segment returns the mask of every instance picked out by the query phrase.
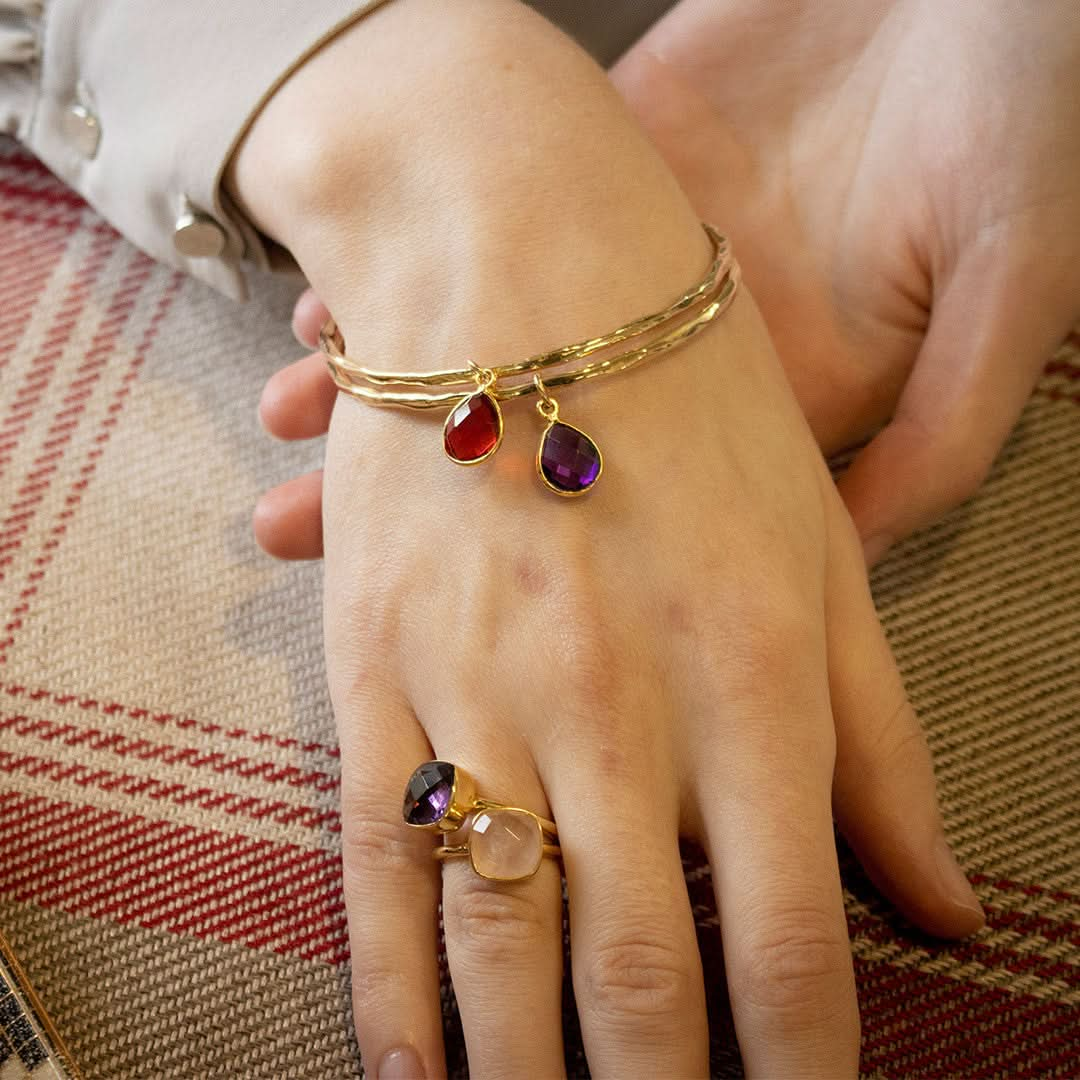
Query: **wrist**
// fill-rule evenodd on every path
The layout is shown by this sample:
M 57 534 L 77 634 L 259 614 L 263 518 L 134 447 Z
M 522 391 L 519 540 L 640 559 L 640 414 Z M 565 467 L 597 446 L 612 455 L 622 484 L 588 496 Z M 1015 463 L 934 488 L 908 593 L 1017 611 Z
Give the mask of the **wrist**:
M 631 119 L 600 68 L 565 36 L 523 5 L 499 3 L 444 4 L 439 0 L 398 0 L 373 12 L 322 49 L 282 86 L 263 110 L 235 157 L 228 179 L 257 225 L 289 248 L 342 327 L 348 342 L 380 363 L 423 366 L 422 344 L 479 324 L 502 353 L 589 335 L 666 303 L 705 268 L 710 249 L 693 212 L 671 174 Z M 474 334 L 465 340 L 471 354 L 483 345 Z
M 443 0 L 394 0 L 352 24 L 314 54 L 279 87 L 247 131 L 227 169 L 226 184 L 258 226 L 281 243 L 303 248 L 312 226 L 364 225 L 369 245 L 440 213 L 472 206 L 485 194 L 495 207 L 521 200 L 523 178 L 533 177 L 541 192 L 567 170 L 586 174 L 597 143 L 610 135 L 612 105 L 622 109 L 603 72 L 568 38 L 521 3 L 493 0 L 448 4 Z

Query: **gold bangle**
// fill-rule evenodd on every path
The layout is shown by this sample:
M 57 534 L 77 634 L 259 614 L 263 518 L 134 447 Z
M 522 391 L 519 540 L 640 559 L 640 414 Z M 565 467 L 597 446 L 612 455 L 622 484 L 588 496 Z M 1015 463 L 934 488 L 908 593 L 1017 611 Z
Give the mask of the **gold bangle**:
M 715 290 L 723 279 L 737 269 L 731 251 L 730 242 L 708 223 L 701 224 L 713 247 L 713 259 L 703 279 L 665 309 L 632 321 L 605 335 L 595 337 L 548 352 L 535 354 L 523 360 L 491 369 L 499 380 L 569 362 L 653 329 L 683 312 Z M 376 385 L 398 384 L 428 386 L 471 384 L 475 381 L 476 364 L 465 368 L 420 373 L 380 371 L 365 367 L 346 355 L 344 341 L 333 319 L 329 319 L 320 332 L 320 348 L 332 363 L 331 371 L 349 379 L 352 386 L 357 380 Z M 452 393 L 430 403 L 436 406 L 459 396 Z M 415 407 L 418 401 L 411 399 L 387 402 Z
M 557 402 L 549 395 L 550 388 L 628 369 L 685 343 L 725 312 L 734 300 L 741 276 L 727 239 L 706 223 L 701 223 L 713 246 L 713 258 L 706 276 L 666 308 L 626 324 L 607 334 L 504 365 L 438 371 L 394 373 L 367 368 L 346 356 L 344 339 L 334 320 L 329 318 L 320 333 L 320 344 L 335 384 L 344 392 L 370 404 L 418 409 L 449 407 L 443 433 L 444 452 L 456 463 L 470 466 L 486 460 L 500 447 L 504 423 L 498 402 L 532 394 L 541 395 L 535 407 L 547 423 L 536 454 L 536 474 L 549 489 L 563 496 L 578 496 L 592 489 L 604 467 L 598 445 L 583 431 L 559 419 Z M 662 326 L 666 331 L 649 342 L 541 379 L 540 372 L 556 365 L 584 359 L 599 351 Z M 393 385 L 444 387 L 468 385 L 469 389 L 438 392 L 392 389 Z M 500 386 L 499 381 L 532 372 L 531 380 Z M 679 322 L 678 317 L 698 303 L 705 304 L 697 313 Z

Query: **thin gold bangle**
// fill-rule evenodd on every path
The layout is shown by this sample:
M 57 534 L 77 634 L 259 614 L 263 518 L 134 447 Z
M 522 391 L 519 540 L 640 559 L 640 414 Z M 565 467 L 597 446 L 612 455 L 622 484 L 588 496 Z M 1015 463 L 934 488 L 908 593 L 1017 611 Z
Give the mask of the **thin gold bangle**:
M 449 408 L 443 427 L 443 445 L 446 456 L 459 465 L 477 465 L 495 453 L 502 441 L 504 428 L 499 402 L 534 394 L 541 396 L 535 407 L 546 424 L 535 459 L 536 472 L 547 488 L 562 496 L 578 496 L 592 489 L 603 470 L 603 454 L 589 434 L 559 418 L 559 404 L 548 391 L 585 379 L 633 368 L 648 358 L 669 351 L 698 334 L 733 304 L 740 281 L 740 271 L 727 241 L 711 225 L 702 224 L 714 247 L 713 259 L 705 278 L 663 310 L 627 323 L 607 334 L 504 365 L 484 368 L 474 362 L 467 368 L 424 373 L 375 371 L 348 358 L 344 338 L 335 322 L 329 318 L 320 333 L 320 343 L 335 385 L 345 393 L 370 404 L 415 409 Z M 566 365 L 583 360 L 598 351 L 658 328 L 665 331 L 647 343 L 541 378 L 541 371 L 558 364 Z M 393 389 L 395 385 L 452 388 L 440 392 Z M 499 385 L 500 381 L 531 373 L 531 380 Z M 682 314 L 701 302 L 704 306 L 695 314 L 681 319 Z
M 580 359 L 632 337 L 641 335 L 670 320 L 712 292 L 727 277 L 737 271 L 729 241 L 712 226 L 703 222 L 702 226 L 713 246 L 713 259 L 703 279 L 663 310 L 632 321 L 607 334 L 591 338 L 547 352 L 535 354 L 522 360 L 490 369 L 500 379 L 544 369 Z M 333 363 L 330 370 L 349 385 L 356 385 L 356 380 L 375 385 L 398 384 L 422 386 L 442 386 L 475 383 L 475 367 L 423 372 L 392 372 L 369 369 L 346 355 L 344 340 L 334 320 L 328 319 L 320 332 L 320 348 Z
M 525 362 L 487 369 L 466 369 L 470 390 L 453 390 L 441 393 L 427 393 L 420 391 L 398 391 L 370 386 L 353 380 L 367 378 L 356 373 L 355 365 L 347 366 L 341 362 L 342 351 L 331 339 L 342 342 L 340 331 L 329 321 L 323 332 L 324 348 L 330 372 L 338 388 L 349 395 L 374 405 L 423 409 L 449 407 L 461 401 L 463 394 L 476 388 L 478 371 L 490 371 L 493 376 L 486 392 L 500 402 L 537 393 L 537 386 L 531 381 L 508 386 L 497 384 L 507 370 L 522 371 Z M 697 314 L 651 342 L 566 372 L 549 376 L 544 381 L 549 388 L 567 385 L 581 380 L 632 368 L 651 357 L 668 351 L 696 335 L 726 310 L 734 299 L 740 280 L 739 267 L 732 263 L 704 308 Z M 619 341 L 633 335 L 626 333 Z

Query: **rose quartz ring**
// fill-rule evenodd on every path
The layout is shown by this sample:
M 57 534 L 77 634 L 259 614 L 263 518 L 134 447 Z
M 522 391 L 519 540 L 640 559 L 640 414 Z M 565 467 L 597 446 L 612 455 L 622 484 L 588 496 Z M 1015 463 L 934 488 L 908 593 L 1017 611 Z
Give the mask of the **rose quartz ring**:
M 474 872 L 489 880 L 509 882 L 527 879 L 537 872 L 545 855 L 555 857 L 559 855 L 557 828 L 554 823 L 522 808 L 499 804 L 477 796 L 474 781 L 464 770 L 447 762 L 433 761 L 421 765 L 413 774 L 406 788 L 403 811 L 407 825 L 446 833 L 469 827 L 463 843 L 442 845 L 433 852 L 436 858 L 468 857 Z

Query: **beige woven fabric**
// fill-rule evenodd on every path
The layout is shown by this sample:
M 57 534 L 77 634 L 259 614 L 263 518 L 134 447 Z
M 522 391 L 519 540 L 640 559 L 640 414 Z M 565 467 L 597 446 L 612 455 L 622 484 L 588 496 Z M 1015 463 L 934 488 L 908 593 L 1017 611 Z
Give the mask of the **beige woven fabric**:
M 262 377 L 298 354 L 287 326 L 296 283 L 268 277 L 254 303 L 241 308 L 138 254 L 13 144 L 0 143 L 0 827 L 0 921 L 91 1077 L 341 1077 L 361 1073 L 348 1010 L 348 955 L 338 875 L 337 755 L 320 651 L 320 566 L 277 564 L 259 554 L 249 533 L 249 511 L 263 488 L 317 462 L 320 449 L 275 446 L 256 427 L 255 404 Z M 984 490 L 973 502 L 893 553 L 874 580 L 884 619 L 935 752 L 949 830 L 988 910 L 991 924 L 977 940 L 953 947 L 932 942 L 900 923 L 846 858 L 845 881 L 864 1023 L 864 1070 L 882 1077 L 1080 1075 L 1080 695 L 1077 652 L 1080 617 L 1080 351 L 1074 342 L 1052 362 Z M 705 865 L 687 850 L 687 873 L 713 998 L 715 1075 L 739 1069 L 722 996 L 716 923 Z M 464 1076 L 464 1052 L 451 995 L 446 996 L 450 1067 Z M 572 1075 L 585 1070 L 572 1017 L 567 1051 Z

